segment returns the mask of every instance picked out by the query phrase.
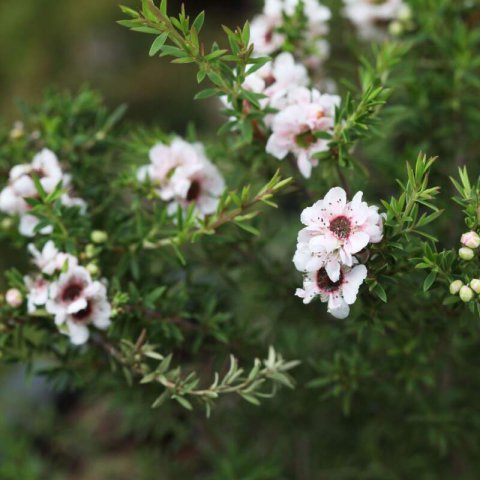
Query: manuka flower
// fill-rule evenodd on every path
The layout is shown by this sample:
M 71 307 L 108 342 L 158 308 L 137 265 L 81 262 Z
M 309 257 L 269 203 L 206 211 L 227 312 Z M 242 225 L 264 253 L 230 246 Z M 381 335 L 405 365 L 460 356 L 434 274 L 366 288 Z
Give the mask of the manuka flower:
M 39 222 L 35 216 L 29 213 L 31 208 L 26 199 L 31 198 L 36 198 L 38 194 L 33 177 L 36 176 L 45 192 L 52 193 L 61 181 L 63 188 L 69 189 L 71 182 L 71 177 L 63 173 L 57 158 L 53 152 L 47 149 L 42 149 L 34 158 L 31 164 L 23 164 L 15 166 L 10 170 L 9 183 L 0 194 L 0 210 L 10 215 L 20 215 L 20 221 L 19 228 L 21 235 L 32 237 Z M 65 207 L 78 207 L 83 213 L 86 208 L 85 202 L 80 199 L 71 197 L 68 193 L 64 193 L 59 200 Z M 51 233 L 52 227 L 48 225 L 41 229 L 40 233 L 45 234 Z
M 310 82 L 308 72 L 305 66 L 296 62 L 292 54 L 287 52 L 283 52 L 272 61 L 268 62 L 255 72 L 247 76 L 245 81 L 242 86 L 246 90 L 256 93 L 265 95 L 265 97 L 259 100 L 260 106 L 263 108 L 269 107 L 280 110 L 284 108 L 288 105 L 288 92 L 298 87 L 307 87 Z M 271 126 L 274 115 L 269 113 L 265 119 L 266 126 Z M 221 99 L 222 103 L 228 108 L 233 108 L 225 95 Z M 248 110 L 250 106 L 249 102 L 245 101 L 245 110 Z
M 300 232 L 298 249 L 302 252 L 309 252 L 311 257 L 309 261 L 307 255 L 297 254 L 296 267 L 303 271 L 310 271 L 318 267 L 319 262 L 323 261 L 323 265 L 332 281 L 338 281 L 341 274 L 341 265 L 352 267 L 355 263 L 354 255 L 359 253 L 370 243 L 379 243 L 383 237 L 383 218 L 378 212 L 378 208 L 362 201 L 362 192 L 358 192 L 354 197 L 351 202 L 347 202 L 346 193 L 341 187 L 335 187 L 330 190 L 323 199 L 318 201 L 311 207 L 306 208 L 301 215 L 301 221 L 306 227 Z
M 291 17 L 295 14 L 299 4 L 299 0 L 266 0 L 264 9 L 262 13 L 254 18 L 251 23 L 250 34 L 251 41 L 254 46 L 254 53 L 257 55 L 269 55 L 281 49 L 286 39 L 285 35 L 281 30 L 284 20 L 284 16 Z M 328 56 L 328 44 L 322 38 L 328 31 L 328 22 L 331 17 L 331 13 L 329 9 L 316 0 L 303 0 L 304 16 L 307 22 L 305 36 L 318 50 L 317 57 Z
M 218 169 L 209 161 L 201 144 L 190 144 L 181 139 L 177 138 L 169 146 L 160 144 L 154 147 L 150 153 L 151 164 L 140 169 L 137 175 L 140 181 L 148 179 L 154 184 L 156 191 L 161 199 L 169 203 L 168 209 L 170 213 L 174 213 L 179 205 L 183 208 L 187 208 L 191 204 L 195 204 L 195 210 L 200 217 L 214 213 L 217 207 L 219 199 L 225 188 L 225 183 Z
M 308 179 L 311 175 L 312 167 L 318 165 L 318 160 L 314 156 L 318 153 L 329 150 L 329 140 L 324 135 L 333 133 L 335 110 L 340 103 L 340 97 L 335 95 L 321 94 L 317 89 L 297 88 L 289 91 L 287 102 L 288 106 L 278 113 L 273 120 L 272 127 L 272 134 L 267 143 L 266 149 L 268 153 L 281 160 L 291 153 L 295 155 L 300 172 Z
M 332 281 L 325 269 L 307 273 L 304 278 L 303 289 L 297 289 L 296 295 L 301 298 L 305 304 L 310 303 L 315 297 L 319 296 L 322 302 L 328 302 L 328 312 L 337 318 L 342 319 L 346 318 L 349 314 L 351 305 L 355 302 L 359 289 L 367 275 L 367 268 L 363 265 L 357 265 L 352 268 L 348 267 L 342 267 L 337 281 Z
M 38 307 L 43 306 L 47 303 L 50 283 L 40 275 L 39 276 L 33 277 L 28 276 L 24 277 L 24 282 L 26 287 L 28 291 L 27 296 L 27 304 L 28 312 L 32 313 L 36 311 Z
M 33 257 L 33 263 L 44 273 L 51 276 L 56 271 L 61 271 L 66 266 L 70 268 L 77 266 L 78 262 L 77 258 L 69 254 L 61 252 L 57 249 L 53 241 L 49 240 L 44 246 L 41 252 L 31 243 L 28 248 Z
M 366 40 L 383 40 L 386 36 L 390 23 L 399 18 L 408 7 L 403 0 L 344 0 L 346 5 L 344 11 L 345 16 L 356 26 L 361 37 Z
M 47 311 L 55 316 L 55 322 L 61 333 L 70 337 L 70 341 L 77 346 L 83 344 L 89 339 L 89 326 L 92 325 L 101 330 L 106 330 L 110 325 L 111 307 L 108 301 L 105 285 L 98 281 L 93 281 L 88 271 L 82 267 L 76 266 L 61 274 L 57 281 L 53 282 L 49 288 L 49 298 L 46 304 Z

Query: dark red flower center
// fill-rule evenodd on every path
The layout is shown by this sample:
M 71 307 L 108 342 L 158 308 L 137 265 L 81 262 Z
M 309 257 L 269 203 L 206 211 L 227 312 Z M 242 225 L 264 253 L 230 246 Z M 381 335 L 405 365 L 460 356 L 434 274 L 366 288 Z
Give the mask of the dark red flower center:
M 343 272 L 340 273 L 340 277 L 337 282 L 333 282 L 328 275 L 325 269 L 323 268 L 317 272 L 317 277 L 316 279 L 318 288 L 323 292 L 328 293 L 333 293 L 339 289 L 343 282 L 344 277 L 343 276 Z
M 295 137 L 295 140 L 298 146 L 302 148 L 307 148 L 313 144 L 317 141 L 317 139 L 313 133 L 309 130 L 300 134 Z
M 199 197 L 201 192 L 201 187 L 200 183 L 196 180 L 193 180 L 191 184 L 189 190 L 188 190 L 186 198 L 188 202 L 192 202 L 198 200 Z
M 87 306 L 83 309 L 71 315 L 75 322 L 83 322 L 87 320 L 91 315 L 93 310 L 92 303 L 88 300 Z
M 83 290 L 83 286 L 80 284 L 75 284 L 73 283 L 69 285 L 63 290 L 61 297 L 62 301 L 69 303 L 74 301 L 80 297 Z
M 351 232 L 351 223 L 349 219 L 345 216 L 339 216 L 330 221 L 329 230 L 339 239 L 347 239 Z
M 276 80 L 273 74 L 270 74 L 264 79 L 266 88 L 270 87 L 271 86 L 275 83 Z
M 270 43 L 272 41 L 273 37 L 274 31 L 273 29 L 270 29 L 266 32 L 265 37 L 265 41 L 266 43 Z

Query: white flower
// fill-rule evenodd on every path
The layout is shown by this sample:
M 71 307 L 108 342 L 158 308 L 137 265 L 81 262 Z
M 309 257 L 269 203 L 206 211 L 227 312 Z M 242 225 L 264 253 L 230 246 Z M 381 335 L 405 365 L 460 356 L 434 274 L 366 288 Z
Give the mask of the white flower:
M 49 290 L 49 299 L 46 304 L 47 311 L 55 316 L 55 322 L 61 332 L 70 337 L 71 342 L 76 345 L 84 344 L 89 339 L 89 324 L 105 331 L 110 325 L 111 307 L 108 301 L 105 285 L 98 281 L 93 281 L 88 271 L 82 267 L 76 266 L 60 275 L 59 279 L 51 284 Z
M 263 14 L 257 16 L 252 20 L 250 28 L 250 39 L 255 48 L 255 54 L 259 56 L 265 55 L 269 55 L 281 48 L 285 40 L 285 36 L 277 31 L 277 30 L 281 24 L 281 17 L 270 17 Z
M 332 133 L 334 125 L 335 108 L 340 104 L 340 97 L 334 95 L 322 94 L 316 89 L 310 90 L 300 87 L 289 91 L 287 100 L 288 106 L 275 116 L 272 126 L 272 134 L 267 143 L 266 149 L 268 153 L 281 160 L 291 153 L 297 157 L 297 161 L 300 172 L 308 179 L 311 174 L 312 167 L 318 165 L 318 160 L 313 157 L 316 153 L 328 150 L 329 140 L 315 135 L 319 133 Z
M 30 213 L 31 208 L 25 199 L 36 198 L 38 194 L 34 183 L 33 176 L 37 176 L 39 181 L 46 193 L 51 193 L 61 181 L 63 188 L 69 189 L 71 182 L 71 177 L 63 173 L 56 155 L 50 149 L 44 149 L 37 153 L 30 164 L 16 165 L 10 170 L 9 183 L 0 194 L 0 210 L 10 215 L 20 215 L 19 229 L 21 234 L 29 237 L 34 236 L 35 229 L 40 221 Z M 69 207 L 79 207 L 83 214 L 87 206 L 83 200 L 71 197 L 66 193 L 61 196 L 62 205 Z M 53 232 L 52 226 L 48 225 L 40 230 L 43 235 Z
M 39 306 L 44 306 L 48 300 L 49 288 L 50 283 L 41 276 L 38 276 L 34 278 L 27 276 L 23 278 L 28 291 L 27 298 L 27 302 L 28 312 L 31 313 L 35 312 Z
M 304 13 L 308 20 L 309 29 L 311 35 L 323 35 L 327 34 L 329 30 L 328 26 L 328 22 L 331 18 L 331 10 L 325 6 L 320 4 L 319 0 L 303 0 L 304 4 Z M 286 0 L 287 6 L 287 14 L 292 15 L 300 0 Z
M 217 168 L 205 158 L 204 160 L 193 165 L 178 167 L 171 178 L 171 189 L 172 193 L 171 202 L 169 206 L 169 212 L 174 213 L 179 205 L 185 208 L 194 202 L 196 211 L 201 217 L 215 213 L 218 205 L 219 199 L 225 189 L 225 184 L 223 178 Z
M 33 262 L 44 274 L 51 275 L 56 271 L 61 271 L 64 267 L 71 268 L 77 266 L 78 262 L 77 258 L 69 254 L 61 252 L 56 248 L 53 241 L 49 240 L 44 246 L 41 252 L 33 244 L 29 244 L 28 248 L 33 257 Z
M 147 178 L 154 183 L 157 192 L 161 199 L 169 203 L 168 209 L 170 213 L 176 211 L 178 205 L 186 209 L 190 204 L 195 203 L 197 213 L 201 216 L 207 215 L 215 212 L 218 204 L 219 199 L 225 188 L 225 184 L 223 178 L 218 170 L 207 158 L 203 147 L 200 143 L 191 144 L 179 138 L 175 138 L 170 145 L 157 144 L 150 152 L 150 164 L 141 168 L 137 174 L 139 180 L 144 182 Z
M 362 201 L 362 192 L 358 192 L 351 201 L 347 203 L 346 193 L 341 187 L 335 187 L 330 190 L 323 199 L 318 201 L 311 207 L 306 208 L 301 215 L 301 220 L 305 227 L 299 236 L 299 248 L 306 252 L 310 252 L 312 259 L 302 260 L 301 254 L 297 254 L 296 267 L 303 271 L 311 271 L 318 266 L 319 260 L 324 261 L 323 265 L 332 281 L 337 281 L 341 273 L 341 265 L 353 266 L 355 262 L 354 255 L 360 252 L 370 243 L 379 243 L 383 237 L 383 218 L 378 212 L 378 207 L 368 205 Z M 308 244 L 307 248 L 302 244 Z
M 33 215 L 29 214 L 24 214 L 20 216 L 19 231 L 23 236 L 28 237 L 35 237 L 35 230 L 40 221 L 38 218 Z M 47 235 L 53 233 L 53 226 L 47 225 L 40 229 L 39 233 L 43 235 Z
M 283 23 L 283 15 L 290 17 L 294 15 L 299 4 L 299 0 L 266 0 L 264 9 L 262 14 L 255 17 L 251 23 L 250 37 L 255 49 L 254 52 L 257 55 L 269 55 L 281 49 L 286 39 L 284 34 L 279 31 Z M 331 13 L 329 9 L 321 4 L 318 0 L 303 0 L 305 18 L 307 19 L 307 28 L 305 34 L 306 38 L 314 42 L 319 41 L 319 37 L 324 36 L 328 31 L 328 22 L 331 17 Z
M 345 0 L 345 5 L 344 14 L 357 28 L 361 37 L 366 40 L 371 40 L 382 41 L 386 36 L 388 24 L 393 21 L 399 19 L 405 10 L 405 4 L 403 0 Z
M 196 162 L 197 158 L 203 151 L 198 144 L 191 144 L 178 137 L 168 145 L 160 143 L 151 148 L 149 154 L 150 164 L 140 168 L 137 174 L 138 180 L 142 182 L 148 179 L 159 188 L 159 193 L 161 192 L 161 188 L 168 184 L 169 177 L 172 175 L 176 168 L 183 165 L 192 164 Z
M 292 54 L 287 52 L 283 52 L 277 56 L 274 60 L 265 64 L 258 70 L 248 76 L 243 84 L 243 88 L 254 93 L 259 93 L 266 96 L 259 100 L 261 108 L 271 107 L 279 110 L 285 108 L 288 104 L 288 95 L 289 91 L 298 87 L 306 87 L 310 82 L 308 72 L 305 66 L 296 62 Z M 267 126 L 271 126 L 274 115 L 266 115 L 265 122 Z M 233 108 L 225 95 L 221 99 L 222 103 L 228 108 Z M 248 101 L 245 107 L 248 110 Z
M 323 268 L 325 269 L 333 281 L 337 281 L 340 275 L 340 264 L 337 252 L 313 251 L 310 246 L 310 241 L 313 237 L 312 233 L 303 228 L 299 233 L 297 246 L 293 261 L 297 270 L 304 273 L 317 271 Z
M 335 282 L 331 280 L 325 269 L 321 269 L 317 271 L 306 274 L 304 278 L 303 289 L 297 289 L 296 295 L 301 298 L 305 304 L 310 303 L 318 295 L 322 302 L 328 302 L 328 311 L 337 318 L 344 319 L 349 315 L 350 310 L 349 306 L 355 303 L 358 292 L 361 285 L 367 276 L 367 268 L 363 265 L 358 265 L 352 268 L 346 267 L 342 267 L 338 281 Z

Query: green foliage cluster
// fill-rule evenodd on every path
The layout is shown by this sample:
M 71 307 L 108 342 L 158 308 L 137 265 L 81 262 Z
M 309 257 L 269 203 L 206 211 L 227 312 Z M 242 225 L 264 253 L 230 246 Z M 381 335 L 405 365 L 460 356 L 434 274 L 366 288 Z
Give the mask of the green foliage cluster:
M 234 30 L 224 26 L 225 39 L 207 48 L 202 36 L 205 14 L 190 18 L 185 8 L 172 17 L 165 1 L 142 0 L 139 10 L 123 6 L 123 26 L 151 36 L 150 56 L 168 57 L 176 64 L 195 64 L 200 102 L 226 100 L 225 121 L 214 140 L 206 141 L 208 155 L 225 176 L 228 189 L 221 198 L 216 213 L 199 220 L 193 206 L 170 215 L 150 182 L 140 183 L 135 175 L 155 142 L 170 142 L 172 136 L 154 128 L 122 126 L 124 107 L 109 112 L 97 94 L 85 89 L 74 95 L 50 92 L 39 107 L 22 106 L 23 123 L 0 133 L 0 168 L 5 178 L 10 168 L 44 147 L 54 150 L 72 174 L 75 189 L 90 206 L 87 216 L 61 205 L 62 183 L 48 195 L 37 180 L 37 196 L 29 201 L 32 213 L 41 221 L 36 229 L 53 225 L 51 237 L 58 247 L 95 267 L 107 279 L 113 326 L 106 332 L 95 332 L 86 347 L 73 347 L 57 330 L 50 316 L 41 309 L 33 316 L 4 302 L 0 308 L 0 353 L 3 361 L 36 369 L 38 359 L 46 360 L 40 371 L 60 391 L 83 392 L 89 404 L 105 405 L 118 416 L 115 434 L 130 443 L 146 465 L 161 463 L 163 478 L 248 479 L 441 479 L 478 477 L 480 417 L 477 409 L 480 296 L 465 299 L 450 288 L 455 279 L 467 287 L 480 276 L 478 248 L 468 262 L 457 254 L 462 233 L 480 229 L 479 139 L 480 2 L 453 0 L 409 0 L 413 25 L 398 38 L 370 48 L 356 39 L 353 30 L 333 45 L 328 68 L 336 74 L 341 102 L 332 132 L 318 134 L 330 142 L 310 180 L 303 179 L 289 160 L 280 164 L 264 151 L 269 131 L 264 118 L 274 112 L 262 103 L 263 95 L 245 89 L 245 79 L 270 60 L 253 54 L 248 23 Z M 384 212 L 384 240 L 362 252 L 369 274 L 348 320 L 334 321 L 319 301 L 305 306 L 293 294 L 301 279 L 291 264 L 301 210 L 321 198 L 330 187 L 340 184 L 352 196 L 358 189 Z M 286 48 L 302 59 L 312 53 L 294 26 L 305 21 L 299 8 L 293 17 L 285 20 Z M 21 250 L 28 244 L 9 217 L 2 220 L 1 240 Z M 29 268 L 17 262 L 6 274 L 9 286 L 27 294 L 23 279 Z M 24 478 L 41 478 L 41 471 L 32 452 Z M 8 455 L 28 455 L 36 448 L 19 443 Z M 132 472 L 139 478 L 158 478 L 147 468 Z M 192 143 L 199 136 L 191 126 L 185 135 Z M 342 55 L 348 45 L 358 61 Z M 11 477 L 11 462 L 0 466 Z M 52 433 L 51 443 L 62 444 Z M 339 26 L 334 20 L 332 38 Z

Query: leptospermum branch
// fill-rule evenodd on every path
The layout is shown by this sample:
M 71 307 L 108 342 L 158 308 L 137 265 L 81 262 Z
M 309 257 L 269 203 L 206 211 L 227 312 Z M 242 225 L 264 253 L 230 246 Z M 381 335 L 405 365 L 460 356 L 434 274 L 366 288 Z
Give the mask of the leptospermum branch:
M 143 249 L 152 250 L 169 246 L 177 247 L 189 241 L 195 241 L 198 237 L 215 233 L 220 227 L 226 224 L 234 222 L 237 226 L 253 234 L 259 234 L 255 228 L 245 222 L 251 220 L 261 212 L 257 211 L 249 212 L 253 207 L 260 203 L 264 203 L 272 207 L 276 208 L 276 204 L 271 201 L 272 197 L 291 182 L 293 178 L 281 179 L 279 171 L 273 177 L 253 198 L 249 198 L 250 187 L 245 187 L 239 197 L 236 193 L 225 194 L 221 200 L 216 214 L 205 218 L 205 220 L 199 222 L 197 219 L 190 218 L 185 230 L 172 237 L 154 241 L 147 239 L 143 242 Z M 226 210 L 232 202 L 239 206 L 231 210 Z
M 164 392 L 156 399 L 152 406 L 156 408 L 169 398 L 175 400 L 186 409 L 192 410 L 193 406 L 187 397 L 195 398 L 203 403 L 209 417 L 214 400 L 225 394 L 237 394 L 245 400 L 256 405 L 261 404 L 259 399 L 272 397 L 280 386 L 291 388 L 295 385 L 287 372 L 299 365 L 298 361 L 286 361 L 270 347 L 267 360 L 262 361 L 255 358 L 253 367 L 248 373 L 238 365 L 238 360 L 230 355 L 230 366 L 228 372 L 221 378 L 219 374 L 215 372 L 213 384 L 204 388 L 198 388 L 200 381 L 195 371 L 183 376 L 180 368 L 170 368 L 172 355 L 164 356 L 156 351 L 154 346 L 146 343 L 146 332 L 143 330 L 135 344 L 124 340 L 120 345 L 114 345 L 103 335 L 96 335 L 95 342 L 112 358 L 121 366 L 128 381 L 132 382 L 134 376 L 140 379 L 141 384 L 157 383 L 165 388 Z M 159 361 L 158 365 L 154 370 L 150 366 L 151 361 Z M 265 391 L 266 383 L 270 384 L 271 391 Z

